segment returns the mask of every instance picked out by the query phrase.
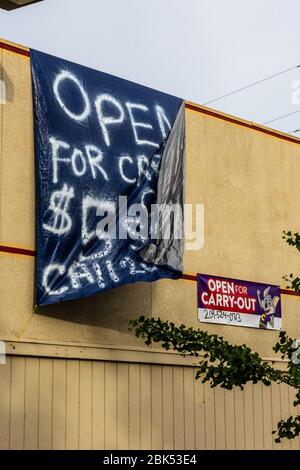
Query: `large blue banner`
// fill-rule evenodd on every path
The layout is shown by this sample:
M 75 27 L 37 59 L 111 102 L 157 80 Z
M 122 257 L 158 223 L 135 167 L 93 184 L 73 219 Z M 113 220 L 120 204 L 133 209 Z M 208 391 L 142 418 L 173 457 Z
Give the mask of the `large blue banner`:
M 183 166 L 178 167 L 178 160 L 183 158 L 181 143 L 178 154 L 174 148 L 176 135 L 172 137 L 172 151 L 169 156 L 177 165 L 170 164 L 170 160 L 165 160 L 165 172 L 168 177 L 161 180 L 162 163 L 172 130 L 182 107 L 183 100 L 95 70 L 36 51 L 31 50 L 35 133 L 37 204 L 36 220 L 37 234 L 36 291 L 36 304 L 43 305 L 90 295 L 118 286 L 139 281 L 152 281 L 162 278 L 177 278 L 181 275 L 179 267 L 168 262 L 168 256 L 153 256 L 157 247 L 149 235 L 149 226 L 145 228 L 140 216 L 151 218 L 147 211 L 157 200 L 158 187 L 172 183 L 172 171 L 177 171 L 176 180 L 177 202 L 182 203 L 183 195 L 182 174 Z M 173 246 L 174 253 L 180 251 Z

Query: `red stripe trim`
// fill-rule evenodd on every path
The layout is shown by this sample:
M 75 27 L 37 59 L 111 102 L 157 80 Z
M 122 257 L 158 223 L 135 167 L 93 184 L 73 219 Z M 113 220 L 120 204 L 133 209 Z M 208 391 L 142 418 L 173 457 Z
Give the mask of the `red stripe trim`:
M 281 293 L 282 294 L 286 295 L 299 296 L 300 294 L 290 289 L 280 289 Z
M 197 281 L 197 277 L 196 275 L 182 274 L 182 279 L 194 281 Z
M 0 49 L 4 49 L 18 54 L 21 55 L 28 57 L 30 56 L 30 52 L 27 50 L 25 50 L 16 46 L 11 45 L 6 43 L 0 42 Z
M 278 134 L 279 133 L 268 128 L 264 128 L 256 124 L 240 120 L 233 117 L 220 114 L 211 110 L 198 107 L 189 103 L 185 103 L 185 107 L 194 111 L 218 118 L 238 125 L 270 135 L 274 137 L 282 139 L 291 142 L 295 143 L 300 144 L 300 140 L 288 135 Z
M 10 246 L 0 245 L 0 252 L 3 252 L 15 254 L 28 256 L 35 257 L 36 255 L 36 251 L 28 249 L 22 248 L 12 247 Z M 197 277 L 196 275 L 188 274 L 182 274 L 181 279 L 193 281 L 197 281 Z M 282 294 L 287 295 L 298 296 L 300 295 L 296 292 L 289 289 L 280 289 Z
M 36 252 L 32 250 L 23 248 L 20 248 L 8 246 L 0 245 L 0 252 L 3 252 L 17 254 L 21 255 L 32 256 L 32 257 L 36 256 Z

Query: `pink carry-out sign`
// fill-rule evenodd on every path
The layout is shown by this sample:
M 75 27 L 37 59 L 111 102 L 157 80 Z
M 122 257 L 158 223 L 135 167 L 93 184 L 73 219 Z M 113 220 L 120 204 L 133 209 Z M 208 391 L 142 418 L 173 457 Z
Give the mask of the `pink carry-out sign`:
M 280 287 L 275 285 L 247 281 L 211 275 L 201 274 L 197 274 L 198 319 L 202 322 L 225 324 L 275 330 L 281 330 L 282 326 L 281 308 Z

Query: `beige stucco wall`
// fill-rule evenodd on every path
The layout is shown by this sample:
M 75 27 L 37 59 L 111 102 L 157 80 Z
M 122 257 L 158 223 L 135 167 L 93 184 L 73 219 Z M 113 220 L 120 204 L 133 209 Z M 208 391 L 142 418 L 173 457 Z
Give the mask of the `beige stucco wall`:
M 187 154 L 186 177 L 186 202 L 205 204 L 205 242 L 202 250 L 185 252 L 184 273 L 202 272 L 282 285 L 282 276 L 287 273 L 300 271 L 300 257 L 281 240 L 282 229 L 297 230 L 300 218 L 300 195 L 297 190 L 300 170 L 300 144 L 290 142 L 191 110 L 186 110 Z M 34 257 L 0 253 L 0 329 L 2 338 L 10 340 L 21 339 L 30 340 L 143 346 L 127 330 L 127 321 L 142 313 L 149 314 L 203 328 L 222 335 L 234 342 L 245 342 L 265 356 L 272 356 L 272 346 L 278 336 L 275 332 L 228 326 L 199 324 L 197 320 L 196 283 L 192 281 L 160 281 L 153 284 L 139 284 L 123 287 L 88 298 L 40 308 L 33 313 L 34 271 Z M 34 160 L 30 70 L 28 58 L 0 48 L 0 70 L 7 87 L 7 103 L 0 106 L 0 140 L 1 176 L 0 209 L 1 213 L 0 244 L 34 249 Z M 299 298 L 283 296 L 283 326 L 293 336 L 300 337 Z
M 8 359 L 6 365 L 0 365 L 0 448 L 169 448 L 244 449 L 299 448 L 299 439 L 279 445 L 274 443 L 271 433 L 280 418 L 286 418 L 292 411 L 292 392 L 284 385 L 268 387 L 248 384 L 244 392 L 215 390 L 194 381 L 194 363 L 176 354 L 149 350 L 127 330 L 128 320 L 140 314 L 153 315 L 209 330 L 235 343 L 246 343 L 266 357 L 274 356 L 272 346 L 277 338 L 277 332 L 219 325 L 199 324 L 197 318 L 196 282 L 186 280 L 165 280 L 150 284 L 136 284 L 115 289 L 92 297 L 34 310 L 34 257 L 0 252 L 0 339 L 7 340 Z M 202 251 L 185 252 L 184 272 L 192 274 L 200 272 L 283 285 L 282 277 L 285 273 L 300 272 L 300 257 L 281 240 L 282 229 L 297 230 L 300 218 L 300 196 L 297 191 L 300 168 L 300 144 L 290 142 L 198 112 L 186 109 L 187 151 L 186 180 L 186 202 L 205 204 L 205 242 Z M 7 103 L 0 106 L 0 244 L 34 250 L 34 160 L 30 70 L 28 58 L 0 48 L 0 80 L 6 81 Z M 282 295 L 283 326 L 292 336 L 300 338 L 300 298 Z

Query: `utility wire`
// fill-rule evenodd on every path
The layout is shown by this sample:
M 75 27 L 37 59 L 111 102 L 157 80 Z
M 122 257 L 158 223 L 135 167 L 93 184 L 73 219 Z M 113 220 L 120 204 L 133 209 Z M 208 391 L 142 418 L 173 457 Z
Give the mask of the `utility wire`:
M 207 105 L 213 103 L 227 97 L 240 92 L 256 85 L 276 77 L 280 75 L 296 69 L 300 68 L 300 64 L 295 66 L 294 66 L 277 73 L 260 80 L 257 81 L 248 85 L 232 91 L 227 93 L 212 100 L 208 101 L 202 104 Z
M 280 116 L 268 121 L 262 123 L 263 125 L 271 123 L 275 121 L 277 121 L 284 118 L 289 116 L 292 115 L 293 115 L 300 112 L 300 108 L 299 110 L 293 112 Z

